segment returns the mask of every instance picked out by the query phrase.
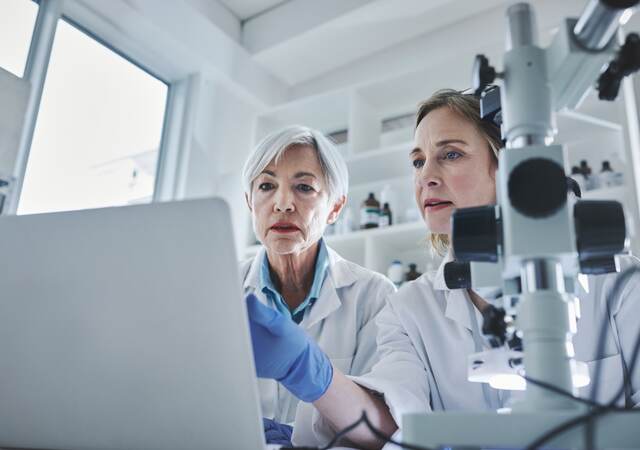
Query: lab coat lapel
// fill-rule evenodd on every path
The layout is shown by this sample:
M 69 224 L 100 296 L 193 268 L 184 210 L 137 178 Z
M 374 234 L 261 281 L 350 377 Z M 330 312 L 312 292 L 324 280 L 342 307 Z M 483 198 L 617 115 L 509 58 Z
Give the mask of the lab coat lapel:
M 246 274 L 244 278 L 243 287 L 245 294 L 255 291 L 258 287 L 260 283 L 260 275 L 261 265 L 264 258 L 265 252 L 264 247 L 261 247 L 252 261 Z
M 457 289 L 455 290 L 448 290 L 445 294 L 446 301 L 445 316 L 446 317 L 456 322 L 462 326 L 473 332 L 473 327 L 471 321 L 471 314 L 475 314 L 475 311 L 470 311 L 470 307 L 474 307 L 471 302 L 465 289 Z
M 452 320 L 468 329 L 468 330 L 473 331 L 469 309 L 470 303 L 466 289 L 459 289 L 451 290 L 446 285 L 444 277 L 444 267 L 446 263 L 453 260 L 453 256 L 450 251 L 445 257 L 439 267 L 434 277 L 433 284 L 434 289 L 442 291 L 446 300 L 445 305 L 445 317 Z
M 336 310 L 341 307 L 342 302 L 338 294 L 338 289 L 353 284 L 356 280 L 355 276 L 348 267 L 344 260 L 334 251 L 327 246 L 329 262 L 329 265 L 324 282 L 320 291 L 320 295 L 309 312 L 309 315 L 302 322 L 303 328 L 308 329 L 327 317 Z

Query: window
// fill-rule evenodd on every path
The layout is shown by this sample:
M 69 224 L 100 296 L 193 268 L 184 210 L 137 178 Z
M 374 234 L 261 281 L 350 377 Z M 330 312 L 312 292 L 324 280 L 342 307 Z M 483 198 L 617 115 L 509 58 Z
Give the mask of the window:
M 168 89 L 167 85 L 106 47 L 64 20 L 59 20 L 18 208 L 18 214 L 80 209 L 148 202 L 152 199 Z
M 23 76 L 38 9 L 38 5 L 31 0 L 0 0 L 0 67 L 20 77 Z

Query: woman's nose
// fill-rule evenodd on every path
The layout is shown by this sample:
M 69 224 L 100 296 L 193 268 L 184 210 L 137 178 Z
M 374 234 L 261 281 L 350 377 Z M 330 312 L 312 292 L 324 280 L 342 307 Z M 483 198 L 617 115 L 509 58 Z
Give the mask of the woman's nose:
M 293 195 L 285 189 L 279 189 L 275 197 L 274 211 L 279 212 L 293 212 L 295 209 L 293 201 Z
M 442 184 L 442 180 L 440 172 L 436 164 L 425 162 L 423 167 L 418 176 L 418 181 L 422 186 L 431 188 L 439 186 Z

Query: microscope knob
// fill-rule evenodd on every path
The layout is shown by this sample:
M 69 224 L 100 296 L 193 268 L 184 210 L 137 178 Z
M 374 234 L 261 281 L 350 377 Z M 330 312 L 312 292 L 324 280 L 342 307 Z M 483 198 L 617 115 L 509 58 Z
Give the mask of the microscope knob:
M 538 157 L 524 160 L 511 170 L 508 181 L 508 192 L 510 203 L 519 213 L 531 218 L 540 219 L 548 217 L 554 214 L 564 206 L 567 200 L 567 181 L 563 167 L 551 159 Z
M 480 95 L 483 89 L 494 81 L 497 75 L 494 67 L 490 66 L 487 58 L 483 55 L 480 54 L 475 57 L 472 73 L 472 87 L 476 96 Z
M 450 261 L 444 265 L 444 277 L 447 288 L 452 289 L 466 289 L 471 287 L 471 277 L 470 264 L 467 262 Z
M 495 205 L 456 209 L 452 216 L 452 244 L 456 259 L 460 262 L 498 262 L 498 223 Z
M 627 243 L 626 236 L 626 226 L 623 208 L 619 202 L 611 201 L 581 200 L 574 205 L 574 218 L 578 252 L 581 272 L 589 274 L 604 273 L 617 271 L 614 255 L 624 252 Z
M 599 99 L 604 100 L 612 101 L 616 99 L 623 78 L 636 72 L 640 69 L 640 37 L 637 33 L 632 33 L 627 36 L 623 45 L 614 59 L 609 64 L 604 72 L 602 73 L 597 81 L 597 88 L 599 95 Z

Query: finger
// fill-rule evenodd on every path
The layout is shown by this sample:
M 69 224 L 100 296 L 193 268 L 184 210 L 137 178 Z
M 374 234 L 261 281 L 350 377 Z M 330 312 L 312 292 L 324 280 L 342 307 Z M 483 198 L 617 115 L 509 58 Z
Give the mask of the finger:
M 267 433 L 273 430 L 275 426 L 273 420 L 262 417 L 263 423 L 263 428 L 265 433 Z
M 293 322 L 278 311 L 265 305 L 253 294 L 248 294 L 246 301 L 250 320 L 264 328 L 274 336 L 282 336 L 290 332 L 292 326 L 296 327 Z
M 261 324 L 269 328 L 269 327 L 274 319 L 279 313 L 274 309 L 264 305 L 259 300 L 254 294 L 249 294 L 246 298 L 248 313 L 250 320 L 259 324 Z

